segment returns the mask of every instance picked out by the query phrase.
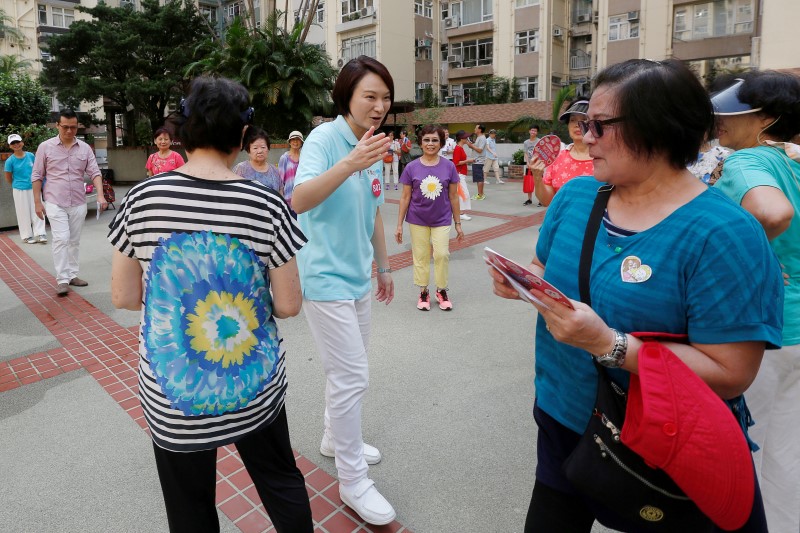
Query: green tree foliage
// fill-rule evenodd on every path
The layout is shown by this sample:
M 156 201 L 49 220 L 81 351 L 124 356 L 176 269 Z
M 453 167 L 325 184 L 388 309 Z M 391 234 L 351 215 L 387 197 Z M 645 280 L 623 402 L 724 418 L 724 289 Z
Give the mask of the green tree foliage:
M 0 124 L 4 125 L 11 124 L 45 124 L 49 116 L 50 104 L 50 97 L 37 80 L 22 72 L 11 74 L 0 73 Z
M 293 130 L 309 131 L 314 115 L 329 115 L 333 109 L 330 95 L 336 74 L 326 53 L 318 46 L 302 42 L 303 22 L 295 24 L 291 30 L 284 30 L 278 23 L 280 12 L 276 11 L 269 16 L 265 26 L 249 30 L 238 17 L 227 29 L 222 43 L 210 39 L 198 47 L 197 56 L 203 58 L 189 66 L 187 73 L 192 75 L 207 74 L 223 76 L 240 82 L 249 90 L 256 113 L 255 122 L 261 125 L 272 135 L 284 138 Z
M 146 118 L 154 129 L 159 126 L 169 105 L 185 93 L 188 86 L 186 68 L 194 59 L 193 54 L 199 43 L 208 37 L 209 30 L 192 2 L 185 0 L 168 0 L 162 5 L 156 0 L 142 0 L 140 12 L 129 7 L 114 8 L 102 2 L 92 8 L 78 6 L 79 10 L 93 16 L 92 21 L 74 21 L 67 33 L 51 37 L 47 44 L 55 60 L 43 63 L 42 80 L 45 86 L 54 88 L 60 101 L 75 108 L 81 102 L 93 103 L 104 97 L 111 103 L 106 109 L 125 114 L 127 129 L 123 138 L 126 145 L 136 144 L 134 126 L 140 117 Z
M 24 35 L 18 28 L 13 25 L 13 19 L 6 14 L 4 10 L 0 8 L 0 34 L 14 43 L 20 43 L 24 42 Z
M 488 104 L 498 104 L 516 102 L 520 101 L 518 83 L 516 78 L 506 78 L 501 76 L 489 75 L 483 75 L 475 93 L 474 103 L 479 105 Z
M 6 141 L 9 135 L 13 133 L 19 134 L 23 138 L 24 148 L 26 151 L 35 152 L 39 145 L 44 141 L 55 136 L 57 132 L 54 129 L 43 124 L 23 124 L 19 125 L 11 124 L 0 126 L 0 152 L 7 152 L 12 150 Z
M 2 55 L 0 58 L 0 74 L 14 74 L 25 70 L 31 66 L 30 60 L 26 60 L 14 55 Z

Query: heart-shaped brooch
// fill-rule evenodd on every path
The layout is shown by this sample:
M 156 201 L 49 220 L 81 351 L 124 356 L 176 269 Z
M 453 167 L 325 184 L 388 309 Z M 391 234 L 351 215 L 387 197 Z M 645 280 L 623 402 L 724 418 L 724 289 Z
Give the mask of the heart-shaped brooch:
M 620 269 L 622 281 L 628 283 L 641 283 L 649 279 L 652 274 L 652 270 L 650 266 L 642 264 L 642 262 L 640 258 L 636 256 L 627 256 L 623 261 Z

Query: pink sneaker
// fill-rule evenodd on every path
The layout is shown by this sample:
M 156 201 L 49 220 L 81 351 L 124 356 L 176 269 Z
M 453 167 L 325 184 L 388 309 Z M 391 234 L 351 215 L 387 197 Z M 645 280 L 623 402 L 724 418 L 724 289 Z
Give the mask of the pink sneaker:
M 446 289 L 437 289 L 436 293 L 436 297 L 438 301 L 440 309 L 444 311 L 449 311 L 453 309 L 452 302 L 449 300 Z
M 430 311 L 430 304 L 429 293 L 426 289 L 425 291 L 421 292 L 419 298 L 417 306 L 418 309 L 424 311 Z

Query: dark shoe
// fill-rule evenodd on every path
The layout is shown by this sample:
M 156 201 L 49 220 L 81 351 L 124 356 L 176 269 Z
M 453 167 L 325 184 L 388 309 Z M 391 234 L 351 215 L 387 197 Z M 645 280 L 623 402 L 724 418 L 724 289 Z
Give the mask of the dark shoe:
M 70 289 L 69 288 L 69 284 L 65 283 L 58 284 L 56 295 L 60 297 L 66 296 Z
M 77 277 L 74 278 L 69 281 L 69 285 L 81 287 L 88 286 L 88 282 Z
M 522 204 L 526 206 L 528 205 L 532 205 L 532 201 L 533 200 L 529 199 L 527 200 Z

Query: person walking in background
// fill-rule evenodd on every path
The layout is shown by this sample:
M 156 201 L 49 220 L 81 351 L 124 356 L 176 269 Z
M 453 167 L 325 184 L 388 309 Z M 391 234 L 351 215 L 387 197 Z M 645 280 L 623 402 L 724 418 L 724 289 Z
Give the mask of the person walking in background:
M 414 283 L 420 290 L 417 306 L 419 310 L 426 311 L 430 310 L 429 284 L 431 247 L 433 252 L 437 302 L 441 310 L 450 311 L 453 307 L 448 295 L 449 265 L 449 242 L 451 219 L 455 226 L 458 241 L 463 241 L 464 235 L 461 226 L 458 198 L 459 177 L 455 167 L 449 160 L 438 155 L 444 140 L 444 130 L 434 125 L 426 125 L 419 132 L 423 155 L 409 164 L 401 177 L 402 188 L 395 239 L 398 244 L 403 244 L 403 221 L 408 221 L 411 240 L 414 269 Z
M 446 128 L 444 128 L 445 141 L 440 151 L 439 155 L 449 160 L 453 160 L 453 153 L 456 145 L 456 141 L 450 137 L 449 130 Z
M 696 76 L 680 60 L 655 61 L 636 59 L 609 66 L 597 75 L 586 121 L 581 123 L 585 141 L 595 159 L 595 177 L 582 177 L 569 181 L 554 199 L 541 228 L 530 270 L 560 289 L 574 304 L 573 310 L 535 289 L 534 293 L 543 303 L 537 307 L 534 417 L 538 427 L 536 479 L 524 531 L 589 532 L 596 518 L 611 530 L 634 531 L 631 524 L 608 507 L 586 497 L 566 476 L 562 466 L 581 438 L 594 409 L 598 374 L 593 361 L 613 369 L 608 373 L 621 388 L 628 388 L 628 373 L 638 372 L 643 342 L 630 332 L 663 332 L 688 336 L 688 343 L 661 342 L 722 399 L 737 405 L 758 371 L 765 349 L 779 347 L 783 296 L 780 268 L 762 231 L 755 220 L 718 191 L 704 185 L 686 170 L 713 124 L 711 102 Z M 579 301 L 579 260 L 589 215 L 602 184 L 613 185 L 597 235 L 589 278 L 592 306 Z M 751 509 L 741 509 L 745 525 L 736 531 L 766 533 L 767 527 L 757 483 Z M 490 268 L 495 294 L 508 298 L 520 298 L 501 274 Z M 595 486 L 614 494 L 617 487 L 601 476 Z M 737 419 L 746 431 L 744 412 Z M 746 472 L 751 464 L 737 465 Z M 728 487 L 742 493 L 748 488 Z
M 131 187 L 111 224 L 108 239 L 114 247 L 112 262 L 112 301 L 117 308 L 141 311 L 139 358 L 139 396 L 153 443 L 153 450 L 171 532 L 200 533 L 219 532 L 215 481 L 218 447 L 234 445 L 277 532 L 312 533 L 311 510 L 303 476 L 297 467 L 290 441 L 285 404 L 286 386 L 285 353 L 275 319 L 298 315 L 302 305 L 295 253 L 306 241 L 278 192 L 231 173 L 230 167 L 241 149 L 242 132 L 252 118 L 249 95 L 244 86 L 224 78 L 195 78 L 180 111 L 170 118 L 190 160 L 182 169 L 161 174 Z
M 754 456 L 762 488 L 770 531 L 795 532 L 800 530 L 800 385 L 800 146 L 790 142 L 800 131 L 800 79 L 792 75 L 770 71 L 750 71 L 725 90 L 713 96 L 712 100 L 718 120 L 719 145 L 735 150 L 724 162 L 721 176 L 714 186 L 754 216 L 762 226 L 783 269 L 785 279 L 783 315 L 782 348 L 765 356 L 758 373 L 746 396 L 755 425 L 750 434 L 761 449 Z M 755 267 L 756 260 L 752 259 L 747 264 Z
M 405 167 L 412 159 L 410 152 L 412 147 L 412 143 L 408 136 L 407 130 L 401 130 L 399 142 L 400 146 L 399 161 L 399 171 L 401 176 Z
M 387 189 L 394 182 L 394 190 L 398 189 L 399 178 L 398 169 L 399 171 L 400 146 L 400 142 L 394 139 L 394 131 L 388 131 L 388 137 L 391 141 L 389 150 L 383 160 L 384 178 L 384 183 Z
M 288 137 L 289 150 L 281 155 L 278 165 L 278 173 L 283 185 L 283 196 L 290 208 L 294 186 L 294 182 L 299 162 L 302 147 L 304 140 L 302 133 L 298 131 L 292 131 Z
M 535 187 L 535 181 L 530 168 L 530 162 L 534 147 L 538 141 L 538 126 L 532 125 L 529 130 L 529 139 L 526 139 L 523 143 L 523 154 L 525 166 L 525 175 L 523 179 L 523 192 L 527 195 L 527 199 L 522 205 L 532 205 L 532 197 Z
M 588 147 L 584 142 L 580 123 L 585 120 L 589 104 L 589 100 L 581 99 L 568 106 L 566 111 L 558 117 L 561 122 L 567 124 L 569 135 L 573 143 L 561 150 L 553 163 L 545 168 L 544 164 L 535 154 L 529 161 L 529 168 L 535 180 L 535 194 L 541 205 L 549 206 L 556 192 L 568 181 L 578 176 L 589 176 L 594 174 L 593 162 Z
M 486 157 L 484 165 L 484 177 L 487 177 L 489 171 L 493 171 L 497 184 L 501 184 L 505 183 L 501 178 L 496 143 L 496 130 L 492 129 L 489 132 L 489 136 L 486 141 Z
M 456 134 L 456 144 L 453 155 L 453 163 L 459 176 L 459 187 L 458 191 L 460 212 L 460 220 L 471 220 L 471 217 L 465 212 L 471 209 L 471 199 L 467 183 L 468 164 L 474 162 L 474 159 L 468 159 L 465 148 L 469 135 L 463 130 L 459 130 Z
M 156 130 L 153 135 L 153 139 L 158 151 L 150 155 L 146 164 L 146 169 L 148 177 L 164 172 L 170 171 L 179 168 L 185 164 L 183 157 L 178 153 L 171 150 L 172 140 L 170 131 L 163 127 Z
M 345 63 L 335 82 L 332 98 L 339 114 L 334 121 L 321 124 L 309 133 L 297 173 L 293 201 L 301 226 L 310 242 L 297 256 L 303 293 L 303 308 L 326 375 L 324 430 L 320 448 L 321 455 L 334 458 L 340 482 L 339 493 L 343 501 L 369 524 L 388 525 L 396 516 L 394 508 L 381 494 L 368 476 L 368 465 L 380 462 L 382 456 L 378 449 L 364 443 L 361 422 L 362 403 L 368 387 L 369 375 L 367 350 L 371 319 L 371 279 L 373 260 L 377 266 L 376 300 L 389 304 L 395 295 L 387 252 L 380 207 L 384 202 L 382 162 L 391 141 L 382 133 L 374 134 L 382 125 L 394 101 L 394 85 L 391 75 L 383 64 L 367 56 L 361 56 Z
M 28 244 L 47 243 L 45 220 L 38 217 L 36 213 L 31 177 L 34 161 L 34 154 L 24 151 L 24 144 L 20 135 L 11 133 L 8 138 L 8 143 L 14 153 L 5 161 L 4 169 L 6 181 L 11 185 L 18 227 L 22 241 Z
M 485 200 L 484 189 L 484 164 L 486 156 L 486 138 L 484 134 L 485 127 L 480 124 L 475 126 L 474 132 L 476 139 L 474 143 L 468 139 L 466 143 L 474 153 L 472 169 L 472 181 L 477 185 L 477 193 L 470 199 L 475 200 Z
M 46 214 L 50 222 L 52 237 L 52 247 L 58 296 L 67 296 L 70 286 L 87 286 L 88 282 L 78 277 L 80 238 L 87 211 L 84 175 L 90 176 L 97 194 L 97 210 L 105 210 L 108 204 L 103 194 L 102 177 L 91 147 L 77 138 L 78 118 L 74 111 L 66 109 L 60 111 L 57 125 L 59 135 L 41 143 L 37 150 L 31 176 L 36 215 L 43 221 Z M 42 183 L 46 177 L 47 185 L 44 191 L 44 205 L 42 205 Z
M 243 146 L 245 150 L 249 155 L 249 160 L 240 162 L 233 169 L 234 173 L 244 178 L 256 181 L 278 192 L 282 195 L 284 183 L 278 171 L 268 160 L 268 154 L 271 146 L 267 133 L 261 128 L 253 126 L 247 129 L 244 135 Z

